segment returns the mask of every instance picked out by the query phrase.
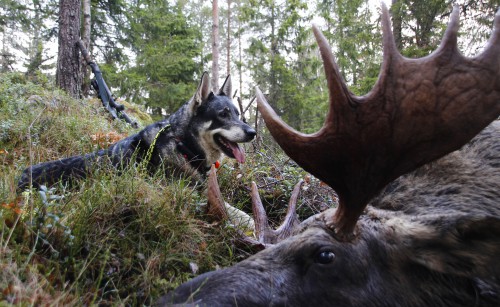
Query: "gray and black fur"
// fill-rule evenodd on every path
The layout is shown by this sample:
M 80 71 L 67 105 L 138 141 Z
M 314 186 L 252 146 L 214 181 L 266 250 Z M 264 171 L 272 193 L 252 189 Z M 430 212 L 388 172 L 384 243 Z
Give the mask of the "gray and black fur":
M 190 176 L 197 177 L 204 176 L 207 170 L 224 154 L 239 161 L 244 163 L 244 154 L 236 143 L 247 142 L 252 140 L 256 134 L 255 130 L 239 119 L 239 114 L 230 96 L 231 90 L 231 79 L 229 75 L 218 93 L 214 94 L 210 89 L 210 83 L 208 74 L 204 73 L 195 95 L 177 111 L 168 118 L 152 124 L 135 134 L 119 141 L 108 148 L 92 153 L 46 162 L 31 166 L 24 170 L 18 184 L 18 191 L 30 187 L 30 174 L 33 187 L 38 188 L 41 184 L 50 186 L 61 180 L 65 182 L 78 178 L 83 178 L 101 161 L 110 161 L 113 166 L 118 167 L 128 166 L 131 161 L 141 162 L 148 158 L 147 164 L 150 170 L 154 171 L 161 167 L 165 167 L 167 171 L 184 173 Z

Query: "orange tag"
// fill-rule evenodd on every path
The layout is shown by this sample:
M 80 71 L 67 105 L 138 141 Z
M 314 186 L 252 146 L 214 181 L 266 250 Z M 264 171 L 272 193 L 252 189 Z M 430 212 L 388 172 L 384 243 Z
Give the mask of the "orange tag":
M 214 164 L 216 169 L 218 169 L 220 166 L 220 162 L 218 161 L 217 160 Z

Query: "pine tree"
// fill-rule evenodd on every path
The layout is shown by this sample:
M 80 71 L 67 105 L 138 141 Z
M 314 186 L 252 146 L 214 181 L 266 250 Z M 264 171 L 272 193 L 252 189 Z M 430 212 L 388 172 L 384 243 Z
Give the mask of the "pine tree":
M 212 70 L 211 68 L 212 76 L 211 81 L 212 89 L 215 93 L 219 89 L 219 85 L 218 81 L 219 77 L 219 36 L 219 15 L 218 0 L 212 0 Z
M 195 59 L 200 57 L 201 49 L 196 42 L 200 35 L 194 27 L 189 26 L 180 6 L 171 6 L 165 1 L 148 0 L 128 9 L 127 17 L 130 27 L 128 45 L 136 55 L 134 64 L 121 72 L 122 93 L 128 93 L 136 101 L 143 97 L 145 105 L 159 115 L 162 108 L 169 112 L 173 112 L 192 94 L 196 85 L 195 76 L 201 75 L 200 67 Z
M 380 64 L 381 44 L 379 28 L 376 28 L 372 21 L 372 15 L 367 0 L 329 0 L 318 2 L 318 9 L 326 24 L 325 36 L 327 37 L 331 45 L 341 73 L 345 81 L 351 86 L 351 90 L 357 94 L 364 94 L 371 89 L 378 76 L 378 69 Z
M 429 0 L 424 2 L 420 1 L 406 0 L 398 0 L 393 2 L 392 14 L 398 22 L 401 22 L 401 32 L 399 45 L 403 55 L 410 57 L 424 57 L 437 48 L 446 25 L 442 17 L 446 11 L 451 11 L 451 5 L 452 1 L 448 0 Z
M 80 0 L 60 0 L 59 9 L 59 15 L 58 56 L 56 76 L 56 84 L 70 95 L 76 98 L 81 97 L 81 80 L 82 80 L 80 60 L 80 51 L 77 46 L 77 43 L 80 38 L 80 17 L 81 11 Z
M 307 19 L 306 14 L 307 3 L 301 0 L 284 0 L 278 1 L 250 0 L 242 7 L 242 21 L 247 22 L 247 31 L 252 32 L 248 54 L 248 66 L 254 81 L 268 95 L 268 99 L 277 112 L 292 126 L 300 128 L 300 106 L 302 102 L 297 94 L 301 89 L 292 69 L 291 59 L 296 58 L 297 38 L 301 28 Z

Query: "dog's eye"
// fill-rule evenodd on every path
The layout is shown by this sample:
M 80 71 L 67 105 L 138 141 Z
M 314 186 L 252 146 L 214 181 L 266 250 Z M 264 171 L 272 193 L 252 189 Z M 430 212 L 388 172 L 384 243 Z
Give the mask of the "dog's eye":
M 223 118 L 225 118 L 229 117 L 230 113 L 229 109 L 225 108 L 227 109 L 225 109 L 219 113 L 219 116 Z

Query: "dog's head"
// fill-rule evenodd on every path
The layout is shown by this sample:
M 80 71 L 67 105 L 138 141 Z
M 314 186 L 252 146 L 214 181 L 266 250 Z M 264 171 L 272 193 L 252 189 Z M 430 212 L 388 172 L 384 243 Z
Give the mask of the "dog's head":
M 220 158 L 221 153 L 235 159 L 242 164 L 245 160 L 245 155 L 243 150 L 239 147 L 237 143 L 249 142 L 256 136 L 256 131 L 244 122 L 240 120 L 240 115 L 230 96 L 232 91 L 231 78 L 228 76 L 219 91 L 215 95 L 210 89 L 210 81 L 207 73 L 204 73 L 198 89 L 190 103 L 190 111 L 192 115 L 191 122 L 192 127 L 198 133 L 197 137 L 200 147 L 205 153 L 206 159 L 208 164 L 213 163 Z

